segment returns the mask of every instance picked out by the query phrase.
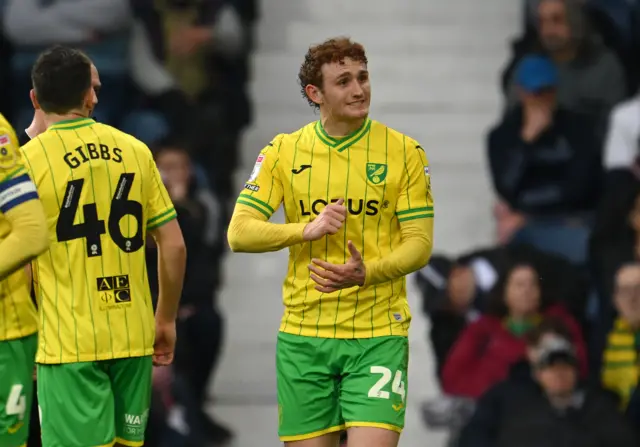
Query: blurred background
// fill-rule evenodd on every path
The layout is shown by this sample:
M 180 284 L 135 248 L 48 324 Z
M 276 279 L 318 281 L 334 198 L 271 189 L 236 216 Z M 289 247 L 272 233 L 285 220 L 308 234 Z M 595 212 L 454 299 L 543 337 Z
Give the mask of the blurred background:
M 640 77 L 640 2 L 633 0 L 266 0 L 0 0 L 0 66 L 1 110 L 21 133 L 31 122 L 29 70 L 39 51 L 55 42 L 85 48 L 99 70 L 102 82 L 96 118 L 137 136 L 153 149 L 160 171 L 177 208 L 190 255 L 181 311 L 175 367 L 156 371 L 154 400 L 147 437 L 149 446 L 278 446 L 274 346 L 282 310 L 280 293 L 287 260 L 285 252 L 257 256 L 227 253 L 225 229 L 237 194 L 259 152 L 277 133 L 290 132 L 317 118 L 301 97 L 295 78 L 308 46 L 344 34 L 365 45 L 369 56 L 372 87 L 372 117 L 420 141 L 430 160 L 437 211 L 434 254 L 429 265 L 408 279 L 409 300 L 414 314 L 411 333 L 410 398 L 401 446 L 519 447 L 548 446 L 594 447 L 639 445 L 640 399 L 637 395 L 640 316 L 640 151 L 640 97 L 635 96 Z M 149 263 L 155 262 L 156 253 L 151 240 L 147 248 Z M 38 445 L 35 423 L 30 447 Z

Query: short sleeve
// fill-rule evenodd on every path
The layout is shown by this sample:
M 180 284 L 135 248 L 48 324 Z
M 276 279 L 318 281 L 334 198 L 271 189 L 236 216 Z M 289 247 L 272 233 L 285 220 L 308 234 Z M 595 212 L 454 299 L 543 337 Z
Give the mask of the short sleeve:
M 282 134 L 277 136 L 274 140 L 261 151 L 256 160 L 254 167 L 237 200 L 237 204 L 252 208 L 256 210 L 269 219 L 271 216 L 280 205 L 283 199 L 283 188 L 281 180 L 279 177 L 277 167 L 279 159 L 279 155 L 284 135 Z
M 24 166 L 23 157 L 19 147 L 18 139 L 13 129 L 0 125 L 0 212 L 6 213 L 17 206 L 31 200 L 38 199 L 37 189 L 28 174 Z
M 147 222 L 146 224 L 147 232 L 158 228 L 177 217 L 176 211 L 163 182 L 154 160 L 150 158 L 150 177 L 148 184 Z
M 637 121 L 638 111 L 639 106 L 633 103 L 633 105 L 627 104 L 623 104 L 614 108 L 610 115 L 608 130 L 605 142 L 604 157 L 604 165 L 607 170 L 617 169 L 615 168 L 628 169 L 633 165 L 637 156 L 638 132 L 640 129 L 640 125 Z
M 406 139 L 404 143 L 404 172 L 401 183 L 400 192 L 396 206 L 396 216 L 400 222 L 417 219 L 428 218 L 434 218 L 434 213 L 433 200 L 431 192 L 431 180 L 428 162 L 424 149 L 415 142 Z

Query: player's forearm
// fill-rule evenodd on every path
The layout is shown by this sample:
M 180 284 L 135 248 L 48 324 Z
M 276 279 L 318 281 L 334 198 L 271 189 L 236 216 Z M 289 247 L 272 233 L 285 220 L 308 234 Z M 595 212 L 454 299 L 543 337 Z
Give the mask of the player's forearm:
M 429 218 L 405 221 L 401 225 L 402 237 L 402 241 L 401 245 L 385 256 L 380 259 L 365 263 L 366 271 L 365 286 L 378 284 L 399 278 L 418 270 L 427 264 L 431 255 L 433 238 L 433 219 Z
M 183 284 L 186 262 L 186 248 L 184 243 L 175 243 L 166 243 L 158 246 L 158 273 L 159 291 L 157 308 L 156 313 L 157 318 L 165 322 L 176 321 Z
M 47 226 L 44 211 L 39 200 L 30 200 L 8 211 L 5 215 L 12 227 L 8 236 L 0 242 L 0 280 L 22 267 L 47 249 L 49 245 Z
M 277 251 L 290 246 L 304 242 L 303 235 L 304 228 L 306 224 L 302 223 L 278 224 L 272 223 L 265 221 L 263 216 L 239 205 L 235 210 L 229 226 L 227 237 L 231 250 L 235 252 L 257 253 Z

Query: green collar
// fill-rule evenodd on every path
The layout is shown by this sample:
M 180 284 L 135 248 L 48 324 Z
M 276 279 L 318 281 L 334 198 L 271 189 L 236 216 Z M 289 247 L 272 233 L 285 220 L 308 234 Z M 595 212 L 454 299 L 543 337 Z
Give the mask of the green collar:
M 88 126 L 95 124 L 94 119 L 81 117 L 77 118 L 60 121 L 49 127 L 50 130 L 72 130 Z
M 344 137 L 340 138 L 335 138 L 328 135 L 321 124 L 320 120 L 317 121 L 314 128 L 317 136 L 324 144 L 341 152 L 356 143 L 366 135 L 370 129 L 371 125 L 371 119 L 367 118 L 359 129 Z

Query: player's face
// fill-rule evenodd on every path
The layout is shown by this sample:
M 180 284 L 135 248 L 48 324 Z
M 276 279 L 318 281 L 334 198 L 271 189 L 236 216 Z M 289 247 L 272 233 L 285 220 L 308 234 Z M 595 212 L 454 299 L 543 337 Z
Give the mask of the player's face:
M 98 103 L 98 95 L 100 91 L 101 85 L 98 70 L 92 63 L 91 68 L 91 88 L 90 97 L 89 116 L 91 116 L 94 110 Z
M 340 62 L 322 65 L 323 82 L 322 101 L 321 107 L 325 108 L 330 114 L 338 118 L 349 119 L 365 118 L 369 112 L 371 93 L 368 69 L 364 63 L 347 58 Z

